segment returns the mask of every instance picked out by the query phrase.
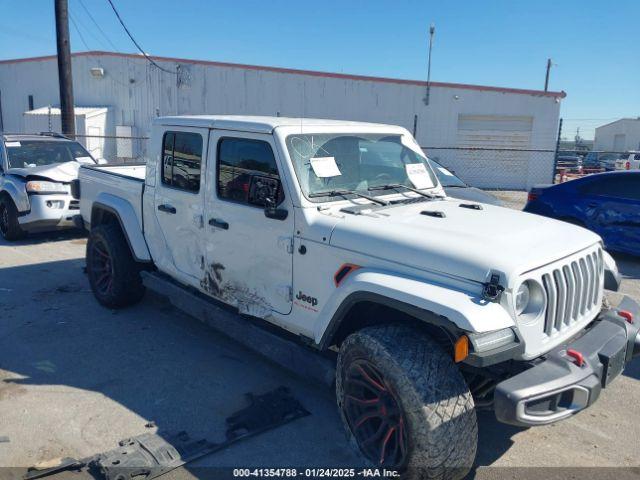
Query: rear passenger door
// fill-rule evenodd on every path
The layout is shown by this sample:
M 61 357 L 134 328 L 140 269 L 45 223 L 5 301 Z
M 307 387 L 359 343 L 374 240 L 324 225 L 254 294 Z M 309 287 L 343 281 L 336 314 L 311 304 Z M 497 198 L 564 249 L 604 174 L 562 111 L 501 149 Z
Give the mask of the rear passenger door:
M 212 130 L 210 135 L 209 166 L 207 173 L 207 196 L 205 204 L 206 279 L 202 289 L 215 297 L 238 308 L 241 313 L 263 318 L 270 316 L 272 312 L 287 314 L 291 311 L 292 299 L 292 257 L 293 207 L 280 181 L 277 151 L 272 135 Z M 274 199 L 270 211 L 265 210 L 266 197 Z
M 612 174 L 601 175 L 596 178 L 580 189 L 584 196 L 583 201 L 588 226 L 602 236 L 607 247 L 628 252 L 640 253 L 640 173 L 632 172 L 626 172 L 622 174 Z
M 200 174 L 204 169 L 208 137 L 208 129 L 171 127 L 163 133 L 154 199 L 154 215 L 156 222 L 155 234 L 162 237 L 162 241 L 155 241 L 160 246 L 153 256 L 159 268 L 175 276 L 183 282 L 197 286 L 200 282 L 204 265 L 204 246 L 203 242 L 204 226 L 203 216 L 204 210 L 204 176 Z

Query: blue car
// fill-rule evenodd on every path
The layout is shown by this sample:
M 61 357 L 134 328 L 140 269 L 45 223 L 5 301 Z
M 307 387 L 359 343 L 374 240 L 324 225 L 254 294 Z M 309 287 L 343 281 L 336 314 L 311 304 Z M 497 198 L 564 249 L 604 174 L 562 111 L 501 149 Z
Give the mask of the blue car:
M 582 178 L 551 186 L 537 186 L 531 189 L 525 211 L 573 223 L 584 227 L 600 235 L 607 249 L 640 256 L 640 172 L 626 171 L 617 171 L 590 175 Z

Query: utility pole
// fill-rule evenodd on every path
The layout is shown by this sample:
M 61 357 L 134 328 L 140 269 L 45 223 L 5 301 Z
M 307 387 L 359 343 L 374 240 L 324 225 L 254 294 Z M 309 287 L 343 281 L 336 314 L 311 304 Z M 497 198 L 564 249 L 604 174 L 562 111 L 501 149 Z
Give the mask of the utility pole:
M 428 65 L 427 80 L 426 95 L 424 99 L 425 105 L 429 106 L 430 96 L 430 91 L 431 61 L 432 49 L 433 41 L 435 30 L 435 26 L 432 22 L 429 29 L 429 37 L 428 60 Z
M 546 71 L 545 83 L 544 90 L 545 92 L 548 91 L 549 78 L 550 74 L 550 70 L 552 65 L 552 61 L 551 58 L 548 58 L 547 62 Z
M 55 4 L 56 37 L 57 47 L 57 56 L 59 80 L 59 87 L 61 111 L 61 119 L 62 133 L 75 138 L 75 124 L 71 57 L 68 18 L 68 4 L 67 0 L 54 0 Z

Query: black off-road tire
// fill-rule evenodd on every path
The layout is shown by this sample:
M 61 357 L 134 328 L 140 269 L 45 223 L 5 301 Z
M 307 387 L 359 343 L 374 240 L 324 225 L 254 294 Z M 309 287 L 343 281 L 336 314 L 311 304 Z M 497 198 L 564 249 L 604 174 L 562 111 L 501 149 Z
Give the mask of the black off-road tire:
M 25 237 L 26 231 L 22 230 L 18 221 L 18 212 L 13 200 L 9 197 L 5 195 L 0 196 L 0 233 L 5 240 L 12 241 L 21 239 Z
M 369 374 L 378 383 L 385 387 L 388 392 L 383 394 L 397 400 L 400 416 L 395 417 L 396 424 L 401 426 L 406 436 L 406 456 L 389 458 L 389 464 L 383 463 L 384 467 L 404 471 L 409 478 L 439 478 L 452 479 L 462 478 L 471 468 L 475 459 L 477 447 L 477 422 L 473 399 L 465 380 L 449 355 L 430 337 L 410 327 L 391 325 L 383 325 L 366 328 L 351 335 L 342 343 L 338 358 L 336 377 L 336 389 L 338 406 L 349 437 L 370 462 L 379 466 L 381 461 L 366 452 L 369 444 L 363 448 L 362 433 L 355 426 L 353 410 L 360 408 L 361 402 L 353 400 L 354 396 L 362 395 L 375 397 L 374 387 L 368 395 L 367 388 L 361 389 L 361 393 L 354 395 L 354 388 L 362 388 L 354 375 L 362 369 L 370 369 Z M 390 442 L 401 439 L 394 431 L 385 447 L 390 449 Z M 359 428 L 363 428 L 367 421 L 373 424 L 372 430 L 376 430 L 377 420 L 371 419 L 364 422 Z M 365 407 L 374 410 L 378 407 Z M 380 420 L 380 425 L 387 422 Z
M 140 274 L 140 264 L 135 261 L 119 224 L 105 224 L 92 229 L 87 242 L 86 259 L 87 273 L 92 291 L 98 302 L 109 308 L 120 308 L 137 303 L 143 296 L 145 291 Z

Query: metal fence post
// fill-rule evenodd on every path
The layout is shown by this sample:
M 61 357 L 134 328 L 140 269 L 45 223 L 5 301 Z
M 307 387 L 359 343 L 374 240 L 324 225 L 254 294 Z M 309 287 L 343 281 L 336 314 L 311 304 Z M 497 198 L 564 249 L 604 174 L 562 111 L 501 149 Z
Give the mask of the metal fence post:
M 555 151 L 554 156 L 554 161 L 551 184 L 555 184 L 556 173 L 558 160 L 558 154 L 561 138 L 562 128 L 563 124 L 563 120 L 564 119 L 560 118 L 559 123 L 557 139 Z

